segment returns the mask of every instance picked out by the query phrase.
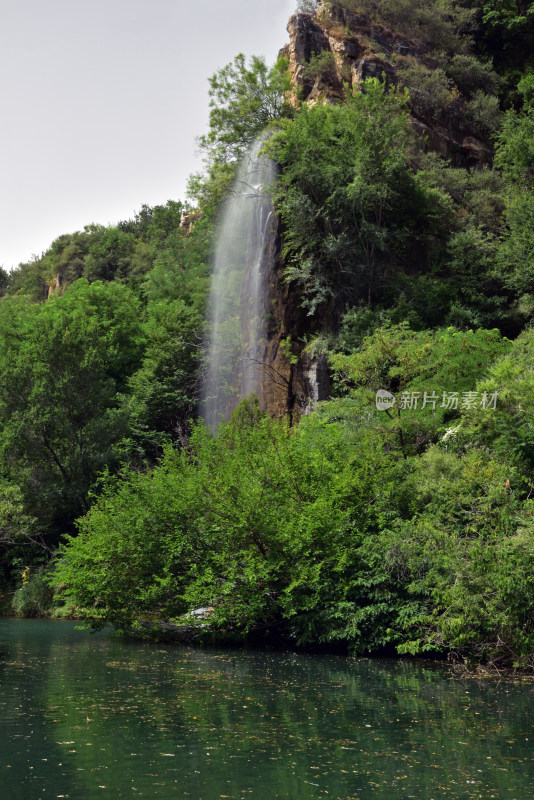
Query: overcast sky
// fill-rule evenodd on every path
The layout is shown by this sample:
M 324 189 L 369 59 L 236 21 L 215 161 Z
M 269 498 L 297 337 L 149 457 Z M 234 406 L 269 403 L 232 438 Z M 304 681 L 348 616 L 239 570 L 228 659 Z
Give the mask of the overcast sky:
M 2 114 L 0 124 L 0 265 L 9 268 L 42 253 L 58 235 L 79 230 L 89 223 L 111 224 L 130 217 L 145 203 L 152 205 L 183 198 L 188 175 L 200 166 L 194 139 L 206 130 L 208 115 L 208 77 L 239 53 L 264 55 L 271 64 L 287 39 L 285 27 L 297 0 L 0 0 L 0 85 Z

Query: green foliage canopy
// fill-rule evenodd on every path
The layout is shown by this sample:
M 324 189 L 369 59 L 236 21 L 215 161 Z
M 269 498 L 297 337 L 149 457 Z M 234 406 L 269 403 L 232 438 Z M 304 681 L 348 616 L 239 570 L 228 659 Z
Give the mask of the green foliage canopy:
M 112 459 L 113 447 L 124 433 L 124 422 L 119 409 L 119 393 L 125 390 L 127 377 L 138 367 L 143 341 L 138 302 L 127 288 L 116 284 L 89 283 L 81 279 L 62 295 L 41 306 L 29 306 L 23 300 L 8 298 L 0 305 L 0 421 L 1 433 L 0 458 L 4 469 L 23 489 L 27 507 L 44 527 L 55 519 L 67 521 L 87 508 L 87 493 L 98 473 Z
M 305 109 L 272 138 L 269 149 L 283 170 L 275 201 L 285 227 L 286 278 L 299 284 L 310 314 L 334 296 L 345 301 L 363 297 L 371 301 L 383 290 L 388 272 L 407 259 L 414 245 L 430 227 L 443 206 L 441 196 L 430 187 L 421 185 L 409 166 L 408 146 L 410 141 L 405 100 L 387 89 L 375 78 L 365 83 L 365 91 L 348 97 L 339 106 L 317 105 Z
M 225 162 L 238 160 L 246 149 L 265 128 L 268 124 L 291 114 L 292 109 L 286 102 L 285 96 L 290 87 L 287 59 L 279 59 L 274 66 L 269 68 L 262 57 L 253 56 L 248 67 L 244 54 L 239 54 L 234 60 L 216 73 L 210 79 L 210 130 L 208 134 L 200 138 L 200 145 L 207 153 L 210 162 L 217 161 Z

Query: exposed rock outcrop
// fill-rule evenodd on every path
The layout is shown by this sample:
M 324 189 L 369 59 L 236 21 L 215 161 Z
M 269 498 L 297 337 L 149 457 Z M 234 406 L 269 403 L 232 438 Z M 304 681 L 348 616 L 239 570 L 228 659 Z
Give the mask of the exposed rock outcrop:
M 330 1 L 328 5 L 320 3 L 317 15 L 297 13 L 290 18 L 287 29 L 291 40 L 280 53 L 288 58 L 293 87 L 291 102 L 338 102 L 347 86 L 357 91 L 367 78 L 377 78 L 391 85 L 402 85 L 397 65 L 408 57 L 425 63 L 425 54 L 419 43 Z M 329 327 L 335 313 L 333 309 L 325 309 L 320 319 L 309 317 L 301 306 L 299 293 L 294 285 L 285 283 L 282 278 L 281 231 L 279 221 L 270 256 L 269 295 L 266 301 L 266 309 L 270 321 L 266 341 L 263 379 L 259 394 L 262 406 L 275 416 L 286 415 L 292 420 L 310 412 L 316 403 L 328 397 L 329 385 L 327 364 L 323 359 L 313 360 L 305 349 L 304 340 Z M 469 127 L 460 100 L 448 115 L 435 116 L 423 114 L 413 102 L 410 121 L 421 149 L 435 152 L 450 159 L 454 165 L 479 168 L 491 161 L 491 147 Z M 324 63 L 335 66 L 317 77 L 309 67 L 310 61 L 324 53 L 332 55 Z
M 186 211 L 182 212 L 181 216 L 180 227 L 185 231 L 187 235 L 190 235 L 194 226 L 202 217 L 202 213 L 197 210 L 192 211 Z
M 330 49 L 329 40 L 321 26 L 317 23 L 307 14 L 298 13 L 291 16 L 287 28 L 290 38 L 290 43 L 283 52 L 289 57 L 289 61 L 292 80 L 296 90 L 300 89 L 300 99 L 307 100 L 314 87 L 314 79 L 308 76 L 306 68 L 313 56 Z M 295 95 L 292 100 L 296 102 Z
M 315 17 L 298 12 L 290 18 L 287 28 L 291 42 L 280 52 L 288 57 L 294 92 L 291 99 L 295 105 L 298 100 L 335 102 L 343 94 L 345 84 L 357 90 L 367 78 L 377 78 L 393 85 L 401 84 L 396 57 L 410 57 L 423 63 L 427 55 L 418 43 L 340 5 L 331 2 L 327 5 L 321 4 Z M 491 162 L 491 147 L 472 129 L 462 110 L 454 109 L 437 119 L 430 114 L 425 114 L 412 102 L 412 124 L 415 132 L 421 136 L 421 148 L 436 152 L 450 159 L 454 165 L 480 167 Z M 321 78 L 311 77 L 308 66 L 313 57 L 325 52 L 333 55 L 336 71 Z
M 275 218 L 276 229 L 271 241 L 271 251 L 265 261 L 270 264 L 268 279 L 269 292 L 265 302 L 269 321 L 263 360 L 264 364 L 261 385 L 258 393 L 261 406 L 273 416 L 287 416 L 291 422 L 295 422 L 302 416 L 310 413 L 317 402 L 327 398 L 330 390 L 327 364 L 323 358 L 314 359 L 306 352 L 304 342 L 305 336 L 320 331 L 321 321 L 308 316 L 302 306 L 300 293 L 294 285 L 281 280 L 282 265 L 281 246 L 281 225 L 279 219 Z
M 54 295 L 61 294 L 64 290 L 63 274 L 59 273 L 55 276 L 54 284 L 50 285 L 49 284 L 47 297 L 49 298 Z

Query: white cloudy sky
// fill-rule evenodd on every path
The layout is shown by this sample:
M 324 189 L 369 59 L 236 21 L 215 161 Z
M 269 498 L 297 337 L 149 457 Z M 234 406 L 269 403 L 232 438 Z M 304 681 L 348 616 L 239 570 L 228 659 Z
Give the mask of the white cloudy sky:
M 297 0 L 0 0 L 0 264 L 8 268 L 43 252 L 56 237 L 93 222 L 105 224 L 128 218 L 144 203 L 152 205 L 183 197 L 188 174 L 199 167 L 195 138 L 206 129 L 208 114 L 207 78 L 239 53 L 264 55 L 271 63 L 288 38 L 284 28 Z

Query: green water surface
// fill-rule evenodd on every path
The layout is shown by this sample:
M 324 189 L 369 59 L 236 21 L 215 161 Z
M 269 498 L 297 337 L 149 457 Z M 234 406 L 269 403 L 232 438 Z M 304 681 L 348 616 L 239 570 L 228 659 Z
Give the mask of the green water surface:
M 443 667 L 409 663 L 287 653 L 207 650 L 134 643 L 77 630 L 68 622 L 0 619 L 0 799 L 13 800 L 155 798 L 209 800 L 248 798 L 300 800 L 315 798 L 375 800 L 503 798 L 526 800 L 534 797 L 534 685 L 459 678 Z

